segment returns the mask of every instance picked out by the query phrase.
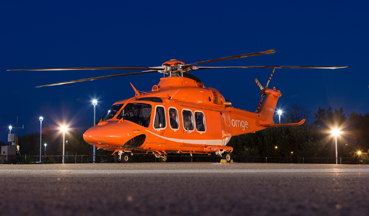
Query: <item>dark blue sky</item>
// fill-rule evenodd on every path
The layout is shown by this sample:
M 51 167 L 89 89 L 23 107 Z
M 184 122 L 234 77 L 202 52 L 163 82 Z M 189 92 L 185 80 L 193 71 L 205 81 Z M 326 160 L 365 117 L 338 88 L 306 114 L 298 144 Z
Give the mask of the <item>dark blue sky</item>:
M 93 115 L 92 98 L 98 97 L 97 117 L 101 115 L 117 100 L 134 96 L 134 92 L 128 82 L 132 82 L 138 90 L 146 91 L 159 82 L 160 74 L 151 74 L 118 78 L 36 89 L 38 85 L 117 73 L 122 73 L 117 71 L 17 72 L 6 72 L 7 69 L 62 67 L 107 66 L 157 66 L 170 59 L 175 58 L 188 63 L 228 56 L 275 49 L 275 54 L 221 62 L 208 65 L 230 66 L 251 65 L 331 65 L 336 66 L 349 65 L 348 69 L 334 70 L 307 70 L 277 69 L 269 87 L 274 86 L 283 92 L 277 107 L 286 108 L 293 104 L 303 105 L 314 113 L 320 107 L 343 108 L 346 114 L 354 111 L 363 113 L 369 110 L 368 42 L 369 38 L 368 15 L 369 1 L 350 3 L 346 1 L 295 1 L 154 1 L 90 1 L 13 1 L 0 1 L 0 89 L 1 93 L 0 120 L 0 140 L 6 141 L 8 131 L 6 127 L 10 124 L 14 125 L 18 115 L 20 125 L 24 124 L 26 133 L 39 131 L 39 115 L 45 116 L 44 124 L 55 125 L 62 120 L 72 122 L 72 126 L 80 128 L 84 125 L 92 125 Z M 202 79 L 206 87 L 213 87 L 217 89 L 238 108 L 254 111 L 260 98 L 259 90 L 253 79 L 258 78 L 264 86 L 272 70 L 268 69 L 236 69 L 232 70 L 209 70 L 192 73 Z

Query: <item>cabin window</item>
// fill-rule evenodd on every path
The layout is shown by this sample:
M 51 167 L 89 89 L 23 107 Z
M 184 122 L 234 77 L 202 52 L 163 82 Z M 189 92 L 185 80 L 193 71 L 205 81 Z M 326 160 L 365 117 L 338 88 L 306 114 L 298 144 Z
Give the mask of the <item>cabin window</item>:
M 205 117 L 203 112 L 195 111 L 195 115 L 196 127 L 197 131 L 201 132 L 205 132 L 206 128 L 205 123 Z
M 174 108 L 169 108 L 169 122 L 172 129 L 177 129 L 179 128 L 179 124 L 178 113 L 176 109 Z
M 163 106 L 156 106 L 156 109 L 154 121 L 154 128 L 157 129 L 165 128 L 166 126 L 165 114 L 165 110 Z
M 182 111 L 183 123 L 184 129 L 187 130 L 191 131 L 194 130 L 193 116 L 191 111 L 189 110 L 184 110 Z
M 123 120 L 131 121 L 132 122 L 145 127 L 148 127 L 150 123 L 151 111 L 152 108 L 150 104 L 136 103 L 128 103 L 124 108 L 120 114 L 117 118 L 120 119 L 123 117 Z

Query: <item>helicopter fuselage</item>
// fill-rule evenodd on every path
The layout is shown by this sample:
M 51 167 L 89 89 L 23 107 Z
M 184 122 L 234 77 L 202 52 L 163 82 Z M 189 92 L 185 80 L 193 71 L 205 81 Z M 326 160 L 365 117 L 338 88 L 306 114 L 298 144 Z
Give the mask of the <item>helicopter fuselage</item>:
M 267 127 L 262 124 L 274 124 L 273 119 L 274 111 L 280 92 L 269 88 L 267 97 L 259 113 L 255 113 L 233 108 L 216 89 L 203 87 L 203 84 L 191 79 L 182 77 L 161 78 L 160 84 L 154 86 L 150 92 L 140 93 L 134 97 L 113 104 L 110 116 L 85 132 L 84 137 L 86 142 L 98 148 L 116 152 L 147 153 L 158 155 L 165 155 L 169 153 L 202 154 L 230 152 L 234 149 L 227 144 L 233 136 L 259 131 Z

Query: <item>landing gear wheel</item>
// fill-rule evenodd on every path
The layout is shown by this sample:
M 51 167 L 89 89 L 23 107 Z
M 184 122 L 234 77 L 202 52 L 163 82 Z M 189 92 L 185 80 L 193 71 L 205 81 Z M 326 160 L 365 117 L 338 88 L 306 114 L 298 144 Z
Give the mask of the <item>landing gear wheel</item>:
M 122 161 L 124 163 L 125 163 L 129 162 L 130 158 L 130 155 L 128 153 L 124 153 L 122 156 L 121 162 Z
M 121 163 L 122 161 L 122 157 L 119 156 L 117 152 L 114 156 L 114 162 L 117 163 Z
M 224 154 L 223 152 L 222 159 L 225 159 L 227 163 L 230 163 L 232 159 L 230 153 L 229 152 L 225 152 Z
M 162 162 L 167 162 L 168 158 L 167 159 L 167 155 L 163 155 L 162 157 L 161 155 L 159 161 Z

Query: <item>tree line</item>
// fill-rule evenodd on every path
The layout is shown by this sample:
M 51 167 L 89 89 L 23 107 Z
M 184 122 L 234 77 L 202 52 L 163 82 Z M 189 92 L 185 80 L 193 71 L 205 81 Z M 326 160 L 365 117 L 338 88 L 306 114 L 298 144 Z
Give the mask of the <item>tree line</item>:
M 338 147 L 339 157 L 353 157 L 357 151 L 368 151 L 369 147 L 369 133 L 367 133 L 369 126 L 369 112 L 364 114 L 353 112 L 348 115 L 344 114 L 343 107 L 337 110 L 330 107 L 328 109 L 320 108 L 313 114 L 300 105 L 294 105 L 284 113 L 282 123 L 297 122 L 303 119 L 307 119 L 307 121 L 303 126 L 289 127 L 282 127 L 268 128 L 259 132 L 241 135 L 232 138 L 228 145 L 232 146 L 234 150 L 233 154 L 237 156 L 270 157 L 335 157 L 334 144 L 334 140 L 329 130 L 339 126 L 343 133 L 338 137 Z M 83 134 L 85 130 L 80 130 L 74 129 L 66 134 L 66 154 L 71 155 L 92 155 L 92 147 L 83 140 Z M 42 137 L 42 155 L 44 155 L 45 148 L 43 144 L 47 142 L 46 155 L 62 155 L 62 135 L 52 131 L 48 124 L 43 128 Z M 40 155 L 40 134 L 37 132 L 22 135 L 18 140 L 21 155 Z M 99 155 L 108 155 L 112 153 L 110 152 L 99 150 Z
M 83 140 L 83 131 L 79 131 L 78 129 L 74 129 L 65 134 L 65 141 L 66 139 L 65 149 L 66 155 L 92 155 L 92 147 Z M 46 150 L 46 155 L 62 155 L 63 139 L 61 134 L 57 132 L 53 133 L 48 124 L 42 129 L 42 155 L 44 155 Z M 26 134 L 18 138 L 18 143 L 20 147 L 20 155 L 26 155 L 35 156 L 40 154 L 40 135 L 41 134 L 38 132 Z M 44 143 L 48 146 L 45 149 Z
M 280 127 L 268 128 L 259 132 L 233 137 L 229 143 L 234 149 L 234 155 L 244 156 L 265 157 L 335 157 L 335 144 L 334 138 L 331 134 L 332 128 L 338 128 L 342 131 L 338 138 L 338 157 L 353 157 L 359 151 L 368 151 L 369 147 L 369 133 L 367 132 L 369 128 L 369 112 L 364 114 L 353 112 L 346 116 L 342 107 L 338 110 L 331 107 L 327 109 L 319 108 L 312 119 L 311 112 L 307 110 L 303 107 L 298 105 L 294 105 L 284 113 L 284 123 L 297 122 L 307 118 L 307 122 L 303 126 L 289 127 Z

